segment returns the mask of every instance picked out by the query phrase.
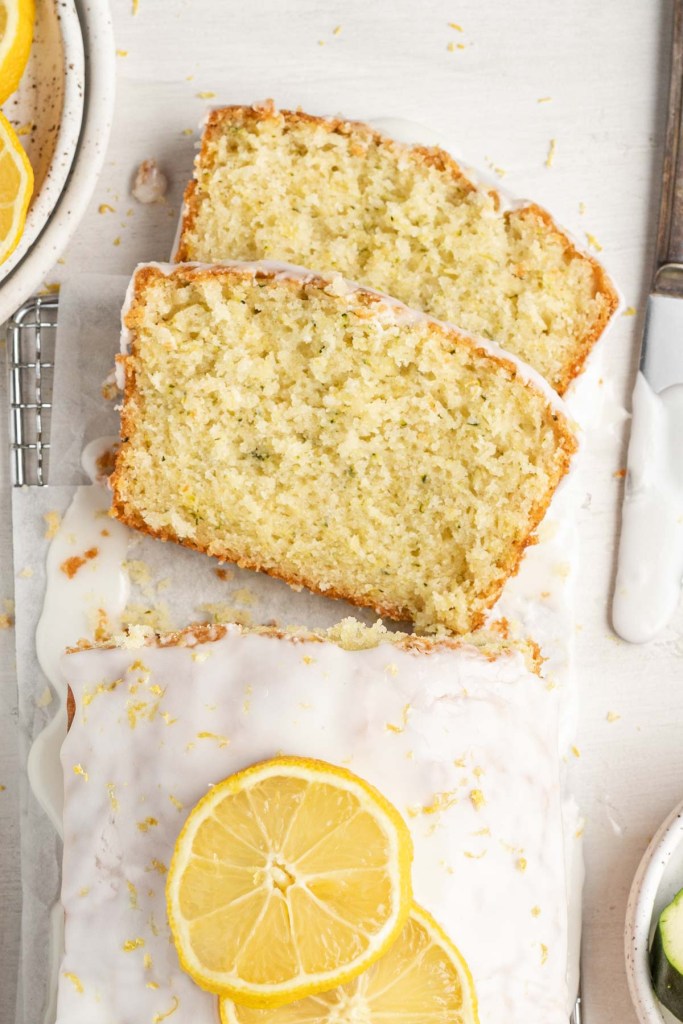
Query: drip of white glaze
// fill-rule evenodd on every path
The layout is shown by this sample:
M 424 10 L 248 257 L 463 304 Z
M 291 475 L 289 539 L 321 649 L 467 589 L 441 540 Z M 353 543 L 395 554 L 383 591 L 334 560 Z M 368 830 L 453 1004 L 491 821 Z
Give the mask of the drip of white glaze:
M 656 394 L 642 373 L 638 373 L 633 396 L 633 417 L 619 551 L 619 563 L 613 606 L 613 625 L 618 634 L 631 643 L 642 643 L 652 639 L 670 620 L 678 605 L 683 577 L 683 461 L 681 457 L 681 439 L 683 435 L 683 384 L 675 384 Z
M 40 667 L 58 695 L 59 708 L 49 725 L 36 739 L 29 754 L 28 767 L 29 780 L 36 797 L 60 834 L 62 827 L 63 782 L 55 769 L 66 728 L 66 685 L 61 666 L 61 659 L 66 647 L 76 645 L 81 638 L 92 638 L 98 617 L 115 629 L 119 627 L 121 613 L 126 604 L 128 583 L 122 567 L 127 552 L 128 532 L 123 525 L 108 518 L 109 494 L 101 485 L 95 484 L 78 488 L 50 546 L 46 567 L 47 579 L 43 607 L 36 634 L 36 646 Z M 84 468 L 89 474 L 106 445 L 106 439 L 89 445 L 84 457 Z M 72 560 L 81 558 L 85 561 L 77 567 Z

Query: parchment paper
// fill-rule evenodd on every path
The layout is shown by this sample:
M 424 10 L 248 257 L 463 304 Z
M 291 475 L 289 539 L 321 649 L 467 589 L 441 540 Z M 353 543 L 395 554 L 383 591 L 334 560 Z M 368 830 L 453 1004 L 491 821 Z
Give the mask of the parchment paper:
M 65 512 L 78 485 L 88 481 L 80 463 L 83 446 L 97 438 L 118 433 L 116 399 L 103 397 L 102 384 L 109 378 L 119 346 L 120 312 L 128 278 L 85 275 L 68 282 L 61 291 L 53 404 L 49 487 L 17 490 L 13 496 L 15 563 L 17 575 L 16 637 L 18 657 L 19 703 L 24 765 L 32 742 L 55 713 L 57 702 L 38 666 L 34 639 L 45 587 L 46 512 Z M 349 614 L 371 624 L 375 614 L 303 591 L 298 592 L 267 576 L 231 566 L 217 574 L 218 562 L 174 544 L 165 544 L 131 531 L 128 554 L 132 591 L 125 622 L 145 622 L 162 629 L 180 628 L 193 621 L 237 621 L 327 628 Z M 507 583 L 499 610 L 545 643 L 548 676 L 566 691 L 565 737 L 573 732 L 574 689 L 569 679 L 573 632 L 572 577 L 576 562 L 575 512 L 578 495 L 575 479 L 562 486 L 541 529 L 542 543 L 530 551 L 519 577 Z M 59 899 L 61 843 L 24 777 L 22 800 L 22 958 L 16 1024 L 38 1024 L 53 1012 L 49 1003 L 50 973 L 54 979 L 55 963 L 49 965 L 50 909 Z M 548 578 L 553 558 L 559 571 L 554 586 Z M 538 594 L 545 587 L 554 593 L 539 606 Z M 64 637 L 65 647 L 79 638 Z

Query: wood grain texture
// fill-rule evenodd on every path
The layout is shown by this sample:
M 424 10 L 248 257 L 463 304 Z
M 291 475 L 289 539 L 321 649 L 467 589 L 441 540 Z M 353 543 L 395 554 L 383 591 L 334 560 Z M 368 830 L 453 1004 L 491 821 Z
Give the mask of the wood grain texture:
M 165 258 L 171 249 L 182 191 L 191 172 L 194 139 L 183 131 L 195 128 L 207 105 L 273 98 L 281 105 L 352 117 L 395 116 L 428 123 L 454 142 L 456 156 L 475 166 L 505 170 L 502 186 L 544 205 L 585 244 L 588 232 L 603 248 L 600 256 L 638 315 L 621 318 L 604 345 L 604 391 L 615 407 L 629 402 L 654 251 L 670 47 L 671 2 L 647 0 L 583 0 L 551 5 L 545 0 L 431 0 L 427 5 L 408 0 L 289 0 L 254 0 L 249 5 L 230 0 L 141 0 L 135 17 L 129 0 L 113 0 L 120 69 L 116 114 L 107 162 L 88 213 L 51 282 L 78 272 L 129 273 L 137 261 Z M 614 475 L 624 466 L 627 423 L 593 428 L 587 437 L 582 476 L 585 498 L 580 519 L 582 550 L 577 665 L 582 704 L 578 759 L 579 795 L 587 820 L 584 950 L 585 1024 L 635 1024 L 623 967 L 623 921 L 628 887 L 646 843 L 664 816 L 682 797 L 683 613 L 655 643 L 638 649 L 619 641 L 610 630 L 608 618 L 623 481 Z M 5 899 L 0 922 L 0 1021 L 12 1021 L 12 943 L 16 937 L 16 810 L 0 792 L 0 893 Z M 154 156 L 171 178 L 166 203 L 142 208 L 129 195 L 130 180 L 140 160 Z M 0 773 L 16 764 L 3 744 L 13 725 L 6 714 L 0 741 Z M 2 596 L 9 596 L 13 577 L 3 556 Z M 13 679 L 6 663 L 1 682 L 9 694 Z M 553 138 L 556 142 L 552 166 L 545 165 Z M 6 540 L 6 519 L 1 520 L 0 539 Z M 104 202 L 116 212 L 97 213 Z M 608 711 L 622 716 L 609 723 Z

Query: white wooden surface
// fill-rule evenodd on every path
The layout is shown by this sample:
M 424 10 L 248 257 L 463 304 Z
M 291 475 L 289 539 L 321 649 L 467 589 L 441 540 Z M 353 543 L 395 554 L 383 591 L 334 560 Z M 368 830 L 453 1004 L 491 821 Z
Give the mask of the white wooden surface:
M 194 140 L 188 135 L 208 104 L 275 98 L 278 104 L 357 117 L 394 116 L 425 122 L 457 141 L 457 153 L 472 165 L 505 169 L 504 187 L 543 203 L 581 239 L 590 231 L 604 248 L 602 256 L 638 316 L 622 318 L 606 343 L 604 386 L 612 408 L 629 403 L 653 241 L 668 54 L 669 3 L 652 0 L 573 0 L 565 4 L 546 0 L 345 0 L 142 0 L 134 17 L 131 0 L 113 0 L 119 59 L 117 111 L 107 163 L 87 215 L 50 282 L 87 270 L 128 273 L 138 260 L 165 258 L 170 250 L 182 189 L 191 167 Z M 628 886 L 650 835 L 683 793 L 683 613 L 664 637 L 643 649 L 620 643 L 608 626 L 622 480 L 614 475 L 624 465 L 625 421 L 592 430 L 583 467 L 586 498 L 581 513 L 582 558 L 577 659 L 582 708 L 579 738 L 581 801 L 587 818 L 584 953 L 585 1024 L 630 1024 L 635 1020 L 626 989 L 622 950 L 623 917 Z M 0 1022 L 12 1020 L 17 917 L 16 814 L 17 789 L 11 658 L 5 655 L 0 721 L 0 852 Z M 140 159 L 154 155 L 171 178 L 167 204 L 142 208 L 129 195 L 130 178 Z M 0 518 L 1 598 L 11 596 L 12 572 L 7 557 L 7 515 L 4 495 Z M 545 166 L 551 138 L 557 140 L 554 162 Z M 116 212 L 97 212 L 104 202 Z

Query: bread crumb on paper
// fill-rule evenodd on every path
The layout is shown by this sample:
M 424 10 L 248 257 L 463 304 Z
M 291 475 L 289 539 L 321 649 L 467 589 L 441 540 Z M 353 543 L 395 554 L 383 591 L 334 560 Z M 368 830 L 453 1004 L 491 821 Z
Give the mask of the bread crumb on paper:
M 551 168 L 554 162 L 557 146 L 557 141 L 553 137 L 550 141 L 547 155 L 545 165 L 547 168 Z
M 52 540 L 58 533 L 62 518 L 60 512 L 56 510 L 51 510 L 43 514 L 43 518 L 46 524 L 46 530 L 44 536 L 45 539 Z

